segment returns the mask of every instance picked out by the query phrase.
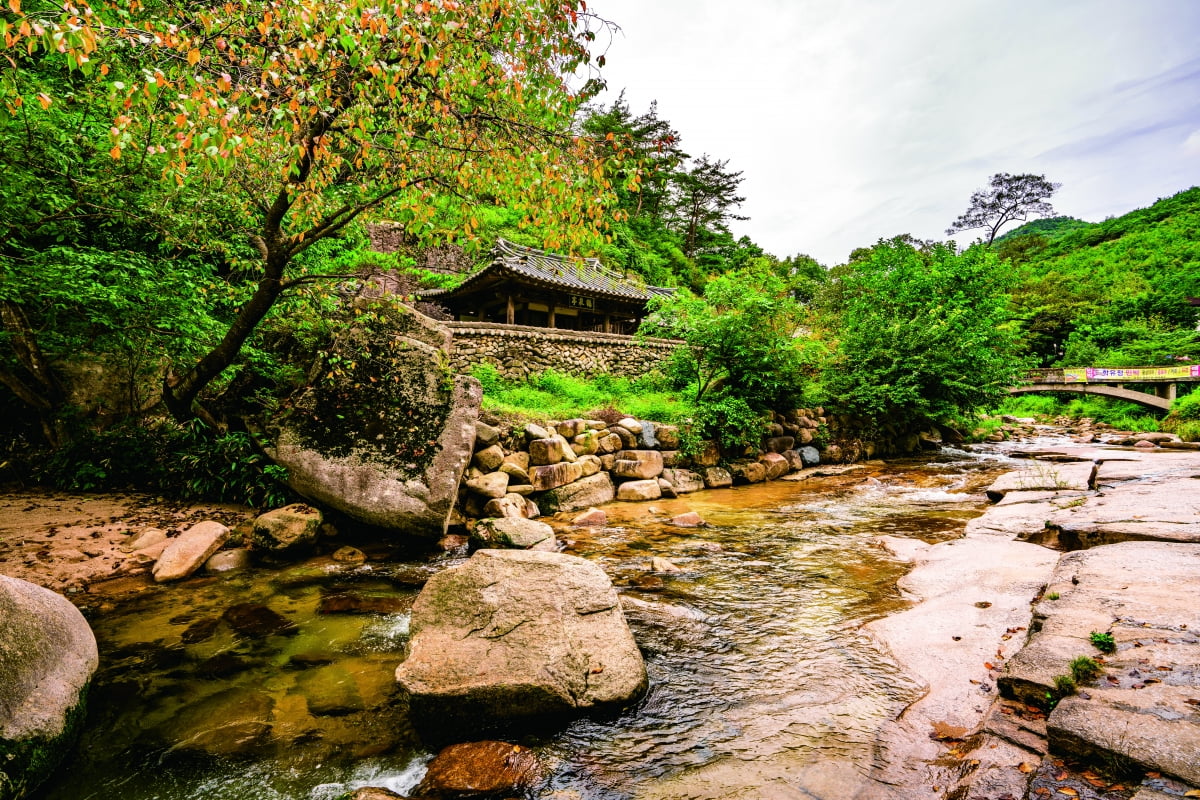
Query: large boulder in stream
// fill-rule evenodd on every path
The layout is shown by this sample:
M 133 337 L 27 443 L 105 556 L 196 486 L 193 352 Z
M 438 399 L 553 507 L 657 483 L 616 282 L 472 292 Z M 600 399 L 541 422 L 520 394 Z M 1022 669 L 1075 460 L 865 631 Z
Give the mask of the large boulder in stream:
M 618 708 L 637 698 L 648 685 L 644 662 L 627 624 L 611 581 L 598 565 L 580 558 L 559 553 L 513 550 L 479 550 L 467 562 L 431 577 L 413 606 L 408 659 L 397 668 L 397 680 L 410 696 L 415 721 L 434 732 L 476 731 L 490 723 L 571 716 L 597 709 Z
M 396 308 L 376 322 L 364 322 L 342 335 L 313 372 L 309 385 L 286 415 L 275 421 L 270 457 L 288 470 L 288 484 L 302 496 L 371 525 L 433 538 L 444 535 L 464 469 L 471 458 L 482 392 L 478 381 L 466 376 L 451 377 L 446 365 L 452 339 L 448 329 L 414 312 Z
M 0 575 L 0 800 L 23 797 L 46 779 L 59 764 L 76 735 L 83 716 L 86 691 L 99 662 L 95 638 L 81 613 L 66 599 L 46 589 L 18 579 Z

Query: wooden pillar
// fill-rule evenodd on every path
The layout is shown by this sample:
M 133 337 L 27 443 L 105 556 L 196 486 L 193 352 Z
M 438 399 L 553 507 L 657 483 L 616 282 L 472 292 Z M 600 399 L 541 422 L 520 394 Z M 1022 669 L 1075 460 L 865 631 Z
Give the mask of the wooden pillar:
M 515 318 L 515 313 L 514 300 L 512 294 L 507 294 L 506 317 L 506 323 L 513 326 Z
M 556 305 L 552 302 L 548 304 L 548 313 L 547 328 L 556 328 Z
M 612 318 L 611 313 L 605 313 L 604 318 L 604 333 L 612 333 Z

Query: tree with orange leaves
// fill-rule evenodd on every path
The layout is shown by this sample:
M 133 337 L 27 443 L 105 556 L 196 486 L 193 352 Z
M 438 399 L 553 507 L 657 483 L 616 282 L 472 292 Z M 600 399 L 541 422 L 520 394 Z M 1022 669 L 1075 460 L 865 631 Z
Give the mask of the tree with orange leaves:
M 48 112 L 65 99 L 43 89 L 33 93 L 21 73 L 33 66 L 62 65 L 74 84 L 101 90 L 111 121 L 105 148 L 117 162 L 134 159 L 154 171 L 164 207 L 194 217 L 191 236 L 222 235 L 244 243 L 237 268 L 255 275 L 256 284 L 239 300 L 222 337 L 199 358 L 167 370 L 163 398 L 175 417 L 219 424 L 200 401 L 203 389 L 234 363 L 247 339 L 285 293 L 328 276 L 298 264 L 297 257 L 315 244 L 372 215 L 400 222 L 419 240 L 442 234 L 434 204 L 458 203 L 461 213 L 444 216 L 467 220 L 457 236 L 473 233 L 469 206 L 480 197 L 518 209 L 553 237 L 545 245 L 573 250 L 593 239 L 609 207 L 603 153 L 572 130 L 575 112 L 600 84 L 577 77 L 604 59 L 589 52 L 604 23 L 589 13 L 584 0 L 212 0 L 79 0 L 63 3 L 9 0 L 0 15 L 0 100 L 12 121 Z

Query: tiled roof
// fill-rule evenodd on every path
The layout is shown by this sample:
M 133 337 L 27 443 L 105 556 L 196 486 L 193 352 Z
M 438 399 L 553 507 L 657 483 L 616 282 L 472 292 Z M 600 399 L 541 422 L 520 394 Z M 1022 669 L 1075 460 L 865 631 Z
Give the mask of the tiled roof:
M 420 293 L 423 298 L 434 298 L 466 293 L 471 285 L 483 280 L 487 276 L 506 272 L 533 282 L 575 292 L 608 296 L 643 302 L 654 296 L 673 294 L 675 289 L 651 286 L 607 268 L 596 258 L 579 259 L 519 245 L 499 238 L 492 251 L 493 259 L 487 266 L 468 277 L 464 283 L 454 289 L 431 290 Z

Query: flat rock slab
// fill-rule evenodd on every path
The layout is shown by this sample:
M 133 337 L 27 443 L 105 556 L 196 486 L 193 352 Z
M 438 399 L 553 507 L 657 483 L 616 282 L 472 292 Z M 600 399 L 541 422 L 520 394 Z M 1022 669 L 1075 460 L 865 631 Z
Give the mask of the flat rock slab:
M 916 551 L 898 546 L 898 556 L 911 558 L 915 568 L 898 582 L 901 589 L 920 601 L 910 609 L 870 623 L 868 629 L 883 642 L 910 674 L 929 686 L 929 693 L 904 713 L 909 723 L 923 725 L 926 736 L 935 721 L 972 731 L 980 723 L 994 696 L 980 688 L 995 681 L 985 664 L 998 663 L 997 642 L 1003 642 L 1010 629 L 1024 628 L 1029 620 L 1028 603 L 1050 575 L 1059 555 L 1034 544 L 981 536 L 945 542 Z M 1012 644 L 1000 647 L 1019 645 L 1020 637 L 1010 637 Z M 891 548 L 893 539 L 883 543 Z
M 1054 676 L 1068 673 L 1070 661 L 1079 656 L 1102 656 L 1089 640 L 1092 632 L 1112 634 L 1118 651 L 1103 658 L 1104 672 L 1093 685 L 1079 687 L 1088 695 L 1063 699 L 1050 717 L 1048 728 L 1052 746 L 1067 754 L 1135 763 L 1146 769 L 1166 772 L 1189 782 L 1200 782 L 1200 671 L 1200 606 L 1195 599 L 1200 583 L 1200 544 L 1125 542 L 1067 554 L 1060 561 L 1035 612 L 1034 626 L 1040 628 L 1007 666 L 999 684 L 1003 694 L 1038 703 L 1052 690 Z
M 1200 481 L 1173 472 L 1143 480 L 1123 482 L 1105 488 L 1082 504 L 1058 510 L 1047 518 L 1047 527 L 1058 531 L 1060 544 L 1068 550 L 1081 549 L 1126 541 L 1157 541 L 1187 543 L 1200 543 Z
M 229 537 L 229 529 L 218 522 L 209 520 L 198 523 L 169 542 L 153 568 L 153 576 L 156 582 L 164 582 L 183 579 L 197 570 L 222 547 Z
M 986 491 L 989 497 L 994 501 L 998 501 L 1010 491 L 1045 491 L 1062 490 L 1085 491 L 1090 489 L 1096 473 L 1096 466 L 1093 462 L 1085 461 L 1076 463 L 1061 463 L 1039 462 L 999 477 Z
M 969 521 L 965 527 L 966 536 L 989 536 L 1007 539 L 1028 538 L 1045 530 L 1047 522 L 1058 508 L 1054 503 L 1062 501 L 1039 501 L 998 505 L 987 509 L 986 513 Z
M 1184 687 L 1154 684 L 1136 692 L 1136 699 L 1131 703 L 1131 690 L 1088 689 L 1088 698 L 1076 696 L 1063 699 L 1051 714 L 1047 724 L 1048 740 L 1053 751 L 1096 760 L 1102 763 L 1133 763 L 1144 769 L 1167 774 L 1194 785 L 1200 785 L 1200 708 L 1193 704 L 1200 699 L 1200 686 Z

